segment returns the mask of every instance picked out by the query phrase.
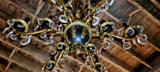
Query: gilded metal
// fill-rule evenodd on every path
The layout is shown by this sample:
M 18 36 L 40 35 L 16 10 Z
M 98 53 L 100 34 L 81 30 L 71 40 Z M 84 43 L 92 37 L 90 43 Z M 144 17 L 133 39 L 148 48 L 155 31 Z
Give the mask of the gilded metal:
M 71 33 L 73 38 L 74 38 L 76 37 L 76 33 L 75 35 L 76 31 L 75 26 L 71 26 Z
M 72 44 L 71 43 L 68 38 L 66 34 L 67 30 L 73 26 L 78 25 L 80 25 L 86 27 L 86 28 L 89 32 L 89 40 L 84 44 L 88 44 L 88 43 L 92 38 L 92 31 L 89 25 L 86 24 L 80 21 L 76 21 L 72 23 L 67 26 L 64 31 L 65 40 L 66 40 L 68 44 Z
M 28 32 L 28 25 L 24 20 L 20 19 L 15 19 L 14 23 L 17 22 L 18 22 L 22 23 L 25 27 L 25 31 L 23 32 Z
M 104 33 L 104 35 L 110 36 L 120 39 L 128 40 L 132 40 L 133 38 L 126 37 L 122 37 L 118 36 L 108 33 Z
M 130 37 L 127 35 L 130 29 L 139 29 L 135 26 L 130 26 L 132 27 L 128 27 L 125 32 L 125 37 Z M 138 31 L 137 35 L 139 33 Z
M 52 32 L 56 30 L 52 29 L 46 29 L 44 30 L 38 31 L 29 33 L 27 32 L 18 32 L 16 33 L 27 35 L 32 35 L 39 34 L 45 32 Z
M 112 22 L 106 21 L 108 22 L 104 22 L 101 26 L 101 28 L 100 26 L 102 32 L 102 28 L 106 26 L 107 25 L 111 25 L 113 30 L 110 32 L 114 32 L 115 28 L 114 22 Z
M 82 33 L 81 38 L 85 38 L 86 34 L 87 36 L 86 27 L 84 27 L 82 31 Z
M 53 29 L 54 24 L 55 25 L 54 21 L 49 18 L 41 18 L 43 23 L 43 21 L 48 21 L 49 23 L 49 27 L 51 27 Z

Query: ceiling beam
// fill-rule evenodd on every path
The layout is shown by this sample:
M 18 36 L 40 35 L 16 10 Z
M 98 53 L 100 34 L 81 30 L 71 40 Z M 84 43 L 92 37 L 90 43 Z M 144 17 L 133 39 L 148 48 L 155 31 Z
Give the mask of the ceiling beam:
M 147 14 L 145 15 L 149 18 L 159 26 L 160 26 L 160 21 L 157 19 L 151 14 L 146 10 L 139 4 L 134 0 L 128 0 L 129 2 L 135 6 L 141 10 L 139 11 L 141 11 L 145 14 Z
M 122 47 L 117 44 L 113 42 L 112 44 L 114 44 L 118 49 L 119 47 L 121 51 L 122 49 L 122 51 L 127 53 L 128 54 L 132 55 L 132 57 L 133 57 L 141 63 L 145 65 L 146 67 L 151 68 L 152 68 L 152 66 L 148 64 L 144 58 L 140 56 L 136 53 L 130 50 L 128 50 L 128 51 L 123 49 Z
M 21 7 L 10 0 L 5 0 L 7 4 L 8 3 L 11 4 L 22 10 L 24 12 L 30 15 L 30 16 L 34 16 L 34 14 Z
M 134 72 L 134 70 L 126 65 L 127 64 L 124 64 L 116 59 L 112 56 L 106 53 L 102 52 L 101 51 L 102 54 L 98 56 L 100 61 L 100 62 L 104 63 L 105 67 L 107 68 L 111 66 L 111 65 L 116 67 L 117 68 L 124 72 Z M 114 70 L 110 70 L 110 68 L 107 70 L 111 71 L 115 71 Z M 110 65 L 108 65 L 109 63 Z
M 160 11 L 160 3 L 158 1 L 154 0 L 149 0 L 157 7 Z

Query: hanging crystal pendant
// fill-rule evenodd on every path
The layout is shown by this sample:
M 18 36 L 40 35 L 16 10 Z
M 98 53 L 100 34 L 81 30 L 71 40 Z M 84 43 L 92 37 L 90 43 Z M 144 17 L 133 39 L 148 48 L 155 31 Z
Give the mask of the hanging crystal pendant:
M 100 20 L 101 19 L 95 16 L 93 16 L 93 20 L 92 25 L 94 26 L 98 25 L 98 24 Z
M 61 24 L 59 25 L 58 26 L 58 31 L 62 31 L 62 24 Z
M 114 34 L 117 36 L 119 36 L 120 32 L 119 30 L 115 30 Z
M 139 29 L 140 33 L 141 35 L 144 29 L 143 26 L 138 25 L 137 28 Z
M 65 62 L 64 58 L 61 58 L 60 61 L 61 66 L 64 68 L 65 68 Z
M 103 64 L 100 68 L 101 71 L 105 71 L 106 69 L 106 68 Z
M 68 23 L 68 19 L 66 15 L 63 15 L 59 16 L 59 21 L 61 21 L 63 23 Z
M 63 56 L 64 60 L 67 60 L 68 59 L 68 55 L 66 54 L 64 55 Z
M 132 39 L 133 44 L 137 46 L 139 46 L 136 41 L 135 39 Z
M 40 38 L 44 39 L 44 38 L 48 37 L 47 36 L 46 32 L 44 32 L 40 34 Z
M 50 70 L 54 67 L 52 63 L 47 63 L 46 65 L 46 69 L 49 70 Z
M 37 25 L 34 30 L 35 32 L 39 27 L 39 25 Z
M 92 65 L 92 64 L 91 60 L 87 60 L 86 59 L 85 64 L 87 67 L 91 67 Z
M 93 72 L 97 72 L 98 71 L 94 68 L 92 68 Z
M 113 37 L 109 36 L 108 40 L 111 41 L 115 40 L 114 39 Z
M 84 59 L 88 59 L 90 57 L 88 55 L 84 54 L 83 57 Z
M 26 45 L 30 43 L 31 41 L 31 36 L 28 37 L 23 39 L 20 41 L 21 46 L 22 45 Z
M 27 35 L 21 34 L 21 38 L 27 38 L 29 36 Z
M 52 39 L 48 39 L 50 40 L 47 40 L 44 44 L 48 45 L 53 43 L 54 41 Z
M 141 34 L 141 36 L 137 38 L 138 43 L 144 45 L 146 44 L 147 36 L 146 34 Z
M 9 38 L 11 34 L 13 34 L 14 31 L 10 31 L 6 36 L 6 38 Z
M 58 55 L 55 55 L 54 60 L 57 61 L 58 59 Z
M 17 35 L 15 34 L 11 34 L 10 37 L 12 40 L 17 40 Z
M 132 46 L 130 42 L 124 42 L 123 44 L 123 48 L 126 50 L 130 49 Z
M 110 42 L 105 42 L 103 45 L 103 49 L 107 49 L 110 48 L 111 45 Z
M 57 54 L 55 53 L 57 52 L 56 49 L 53 49 L 53 52 L 51 52 L 51 55 Z
M 45 72 L 45 65 L 43 65 L 41 69 L 41 72 Z
M 11 20 L 7 20 L 7 24 L 11 26 L 14 24 L 15 19 Z
M 2 33 L 3 34 L 10 29 L 8 27 L 4 29 Z
M 51 72 L 58 72 L 58 69 L 57 68 L 53 68 L 55 69 L 51 70 Z

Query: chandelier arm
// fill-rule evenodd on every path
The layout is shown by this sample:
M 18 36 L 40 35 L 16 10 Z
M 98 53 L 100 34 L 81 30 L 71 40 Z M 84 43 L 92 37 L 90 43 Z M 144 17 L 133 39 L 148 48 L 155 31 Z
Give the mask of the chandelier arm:
M 57 33 L 49 34 L 51 36 L 59 35 L 63 35 L 65 33 L 63 32 L 55 32 Z
M 103 5 L 103 4 L 105 0 L 103 0 L 99 2 L 92 10 L 90 15 L 92 16 L 88 18 L 90 19 L 87 19 L 86 23 L 89 23 L 91 19 L 92 19 L 95 14 L 96 16 L 96 12 L 95 12 L 97 8 L 101 5 Z M 88 15 L 84 18 L 85 20 L 88 16 Z
M 98 38 L 96 37 L 100 38 L 102 38 L 104 37 L 98 34 L 94 34 L 93 33 L 92 38 Z
M 27 35 L 33 35 L 45 32 L 52 32 L 56 30 L 50 29 L 45 29 L 47 30 L 43 30 L 30 33 L 24 32 L 18 32 L 16 33 Z
M 61 3 L 59 4 L 58 2 L 58 4 L 63 6 L 64 7 L 64 11 L 63 11 L 66 15 L 67 16 L 69 21 L 72 22 L 72 20 L 70 16 L 69 16 L 67 12 L 67 8 L 63 2 L 62 0 L 57 0 Z
M 95 64 L 92 57 L 88 51 L 87 48 L 85 50 L 86 53 L 90 58 L 93 66 L 96 70 Z
M 54 67 L 58 67 L 57 66 L 62 56 L 65 52 L 65 50 L 62 50 L 62 51 Z
M 104 33 L 104 35 L 106 35 L 114 37 L 119 39 L 130 40 L 135 39 L 133 38 L 122 37 L 112 34 L 108 33 Z

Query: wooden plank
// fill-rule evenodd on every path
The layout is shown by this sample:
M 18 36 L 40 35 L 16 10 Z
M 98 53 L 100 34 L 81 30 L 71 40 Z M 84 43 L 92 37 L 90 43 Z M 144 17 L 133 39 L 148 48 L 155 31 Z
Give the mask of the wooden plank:
M 45 4 L 45 2 L 43 2 L 42 1 L 42 0 L 38 3 L 40 4 L 33 17 L 32 20 L 32 24 L 34 24 L 34 22 L 37 17 L 37 16 L 44 6 Z M 41 3 L 42 2 L 42 4 L 39 3 Z
M 134 72 L 134 70 L 131 68 L 119 61 L 112 56 L 103 52 L 102 55 L 100 55 L 98 57 L 99 58 L 100 62 L 104 63 L 105 66 L 106 66 L 107 70 L 109 70 L 109 71 L 114 71 L 114 70 L 110 70 L 110 68 L 109 68 L 112 65 L 116 67 L 116 69 L 122 70 L 123 72 Z M 110 65 L 108 65 L 108 62 Z M 109 66 L 109 67 L 108 66 Z
M 28 71 L 32 71 L 30 67 L 25 65 L 22 63 L 20 63 L 17 61 L 10 59 L 2 54 L 0 54 L 0 57 L 4 58 L 5 60 L 9 60 L 8 61 L 16 64 L 23 68 L 27 69 Z
M 128 54 L 132 55 L 132 57 L 133 57 L 143 64 L 149 68 L 153 68 L 144 60 L 146 59 L 144 59 L 137 54 L 131 51 L 127 51 L 123 49 L 123 48 L 119 46 L 115 43 L 112 43 L 118 47 L 116 48 L 120 48 L 120 49 Z
M 19 8 L 23 11 L 27 13 L 32 16 L 33 16 L 35 15 L 31 13 L 26 10 L 13 2 L 9 0 L 6 0 L 6 2 L 12 4 L 18 8 Z
M 160 8 L 160 3 L 155 0 L 150 0 L 159 10 Z
M 153 16 L 151 15 L 153 14 L 151 14 L 140 5 L 134 0 L 128 0 L 128 1 L 140 9 L 143 13 L 147 15 L 148 17 L 149 18 L 159 26 L 160 26 L 160 21 Z
M 11 47 L 9 48 L 14 48 L 23 53 L 27 56 L 31 57 L 30 58 L 35 60 L 41 63 L 41 64 L 45 63 L 45 61 L 33 55 L 32 55 L 28 52 L 10 43 L 8 43 L 8 42 L 1 39 L 0 38 L 0 42 L 3 42 L 2 45 L 7 46 Z

